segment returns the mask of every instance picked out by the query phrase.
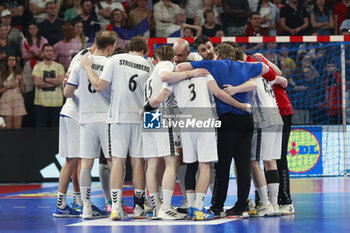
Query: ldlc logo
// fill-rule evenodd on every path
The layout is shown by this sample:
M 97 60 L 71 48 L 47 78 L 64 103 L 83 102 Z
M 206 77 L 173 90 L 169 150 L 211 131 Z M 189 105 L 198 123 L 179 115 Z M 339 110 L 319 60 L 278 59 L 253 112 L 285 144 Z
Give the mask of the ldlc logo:
M 148 112 L 144 112 L 143 117 L 143 128 L 146 129 L 160 129 L 161 127 L 161 114 L 158 109 L 157 111 Z
M 318 162 L 321 155 L 321 148 L 320 143 L 314 134 L 307 130 L 303 129 L 295 129 L 291 131 L 289 142 L 287 154 L 288 166 L 290 171 L 296 173 L 304 173 L 312 169 Z

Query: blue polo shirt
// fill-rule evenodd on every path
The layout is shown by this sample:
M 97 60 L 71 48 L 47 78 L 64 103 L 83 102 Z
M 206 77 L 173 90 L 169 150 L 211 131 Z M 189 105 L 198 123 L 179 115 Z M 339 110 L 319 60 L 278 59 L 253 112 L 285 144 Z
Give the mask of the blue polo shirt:
M 190 62 L 193 68 L 204 68 L 208 70 L 212 75 L 216 81 L 219 87 L 222 89 L 224 84 L 229 84 L 233 86 L 239 85 L 247 81 L 251 78 L 260 75 L 262 71 L 262 63 L 255 63 L 235 62 L 227 59 L 225 60 L 205 60 L 193 62 Z M 248 113 L 236 108 L 221 101 L 215 97 L 216 106 L 219 117 L 220 116 L 225 113 L 229 112 L 235 114 L 246 115 Z M 240 102 L 245 103 L 249 103 L 247 92 L 235 94 L 233 97 Z

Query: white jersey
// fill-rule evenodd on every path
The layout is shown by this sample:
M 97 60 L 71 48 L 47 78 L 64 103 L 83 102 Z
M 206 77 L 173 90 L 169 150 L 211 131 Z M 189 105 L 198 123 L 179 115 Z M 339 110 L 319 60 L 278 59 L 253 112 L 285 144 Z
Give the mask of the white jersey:
M 273 90 L 270 83 L 266 80 L 260 76 L 253 78 L 257 85 L 257 88 L 249 94 L 249 98 L 253 108 L 253 113 L 254 123 L 256 128 L 264 128 L 269 127 L 275 125 L 283 125 L 283 122 L 279 112 Z
M 110 87 L 108 86 L 104 91 L 99 93 L 94 90 L 93 86 L 90 82 L 85 71 L 80 64 L 76 66 L 75 65 L 68 80 L 67 84 L 79 87 L 80 100 L 79 119 L 80 124 L 86 123 L 99 122 L 104 122 L 106 121 L 109 104 L 110 96 Z M 90 55 L 93 60 L 92 69 L 97 76 L 101 75 L 104 68 L 105 63 L 107 62 L 108 58 L 104 56 L 98 56 Z
M 139 109 L 143 106 L 144 98 L 144 89 L 145 83 L 151 72 L 151 67 L 147 60 L 140 56 L 129 54 L 118 54 L 113 56 L 108 60 L 100 77 L 101 79 L 111 83 L 111 101 L 108 113 L 107 123 L 136 123 L 141 124 L 141 120 L 139 116 Z
M 77 88 L 74 92 L 72 97 L 71 98 L 67 98 L 65 103 L 62 108 L 60 114 L 61 115 L 67 116 L 75 120 L 79 121 L 79 97 L 78 90 Z M 74 66 L 78 64 L 81 59 L 85 54 L 90 55 L 91 55 L 91 53 L 89 49 L 84 49 L 74 56 L 74 57 L 71 61 L 70 65 L 68 69 L 67 73 L 71 71 Z

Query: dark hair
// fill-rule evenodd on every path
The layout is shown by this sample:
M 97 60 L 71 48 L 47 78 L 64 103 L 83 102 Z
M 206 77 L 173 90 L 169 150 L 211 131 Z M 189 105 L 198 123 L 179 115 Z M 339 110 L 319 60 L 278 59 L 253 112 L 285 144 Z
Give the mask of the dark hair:
M 117 8 L 115 9 L 111 12 L 110 19 L 110 25 L 111 23 L 113 27 L 114 25 L 114 14 L 116 11 L 120 11 L 122 14 L 122 10 L 121 10 Z M 123 15 L 122 16 L 122 21 L 121 23 L 123 28 L 126 24 L 126 21 Z
M 259 15 L 260 17 L 260 13 L 256 11 L 252 12 L 251 12 L 249 16 L 249 19 L 252 19 L 253 15 Z
M 104 30 L 99 32 L 98 32 L 95 39 L 97 48 L 102 50 L 106 49 L 109 45 L 114 45 L 117 38 L 116 32 L 112 31 Z
M 115 49 L 113 53 L 113 55 L 118 54 L 120 54 L 127 53 L 127 49 L 126 49 L 122 47 L 119 47 L 115 48 Z
M 83 6 L 85 2 L 91 2 L 92 4 L 92 1 L 90 0 L 81 0 L 80 5 L 81 6 Z
M 214 15 L 214 11 L 212 9 L 208 9 L 204 11 L 203 14 L 205 20 L 206 18 L 209 13 L 213 13 Z
M 42 50 L 43 52 L 45 48 L 48 47 L 53 47 L 51 44 L 47 43 L 43 45 Z
M 135 36 L 127 43 L 126 47 L 129 53 L 131 51 L 139 52 L 143 51 L 146 55 L 148 51 L 148 45 L 146 39 L 142 36 Z
M 174 50 L 171 46 L 165 45 L 164 45 L 157 48 L 154 53 L 156 57 L 158 57 L 163 61 L 170 61 L 174 58 L 175 54 Z
M 32 25 L 34 25 L 38 30 L 36 37 L 36 43 L 37 47 L 40 47 L 41 40 L 41 36 L 40 29 L 38 24 L 34 22 L 33 22 L 28 25 L 27 34 L 26 40 L 27 40 L 29 46 L 33 46 L 33 41 L 31 36 L 29 32 L 29 27 Z
M 314 7 L 313 7 L 315 14 L 321 16 L 323 15 L 320 9 L 316 3 L 316 0 L 313 4 Z M 328 6 L 326 2 L 324 2 L 323 7 L 324 15 L 329 15 L 329 10 Z
M 9 57 L 14 57 L 16 61 L 16 64 L 14 68 L 14 73 L 15 75 L 22 74 L 22 71 L 18 61 L 17 62 L 16 55 L 12 54 L 8 54 L 6 57 L 6 59 L 2 62 L 1 67 L 1 72 L 0 79 L 3 83 L 5 81 L 10 74 L 10 71 L 8 65 L 8 61 Z
M 204 44 L 208 42 L 211 42 L 209 38 L 207 38 L 209 37 L 205 35 L 201 35 L 197 37 L 194 41 L 194 47 L 197 51 L 199 45 Z

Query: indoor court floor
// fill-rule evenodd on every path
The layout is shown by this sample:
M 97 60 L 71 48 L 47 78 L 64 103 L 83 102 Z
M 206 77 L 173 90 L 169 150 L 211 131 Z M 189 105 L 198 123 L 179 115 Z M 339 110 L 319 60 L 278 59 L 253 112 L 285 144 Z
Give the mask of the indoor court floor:
M 225 218 L 207 221 L 194 221 L 182 220 L 172 221 L 150 220 L 133 220 L 131 217 L 122 221 L 112 221 L 106 218 L 102 219 L 83 221 L 79 218 L 63 219 L 53 218 L 52 214 L 56 204 L 56 194 L 58 187 L 58 183 L 27 184 L 0 184 L 0 232 L 33 232 L 86 233 L 111 232 L 146 233 L 150 232 L 161 233 L 222 233 L 246 232 L 253 233 L 277 233 L 306 232 L 310 233 L 331 232 L 337 233 L 342 232 L 350 233 L 350 178 L 338 177 L 328 177 L 324 178 L 296 178 L 291 180 L 291 188 L 294 206 L 297 212 L 293 215 L 287 216 L 240 219 L 233 219 Z M 93 182 L 92 199 L 95 205 L 101 208 L 104 206 L 104 199 L 99 182 Z M 131 206 L 133 202 L 133 190 L 131 184 L 124 186 L 123 199 L 125 204 Z M 226 205 L 228 207 L 232 206 L 236 199 L 235 180 L 231 180 Z M 180 206 L 183 198 L 179 186 L 177 185 L 173 202 L 173 206 Z M 72 186 L 70 185 L 67 198 L 67 203 L 72 202 Z M 208 195 L 205 204 L 208 208 L 210 205 L 210 195 Z M 253 190 L 250 195 L 253 199 Z

